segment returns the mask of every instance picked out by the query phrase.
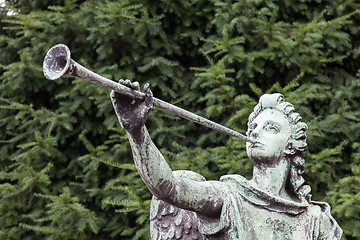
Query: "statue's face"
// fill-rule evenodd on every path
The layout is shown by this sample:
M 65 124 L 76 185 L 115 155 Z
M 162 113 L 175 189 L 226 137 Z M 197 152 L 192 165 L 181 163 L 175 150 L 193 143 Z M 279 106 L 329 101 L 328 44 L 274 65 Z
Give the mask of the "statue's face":
M 258 115 L 249 126 L 248 132 L 250 138 L 256 141 L 255 143 L 250 143 L 248 141 L 246 145 L 248 157 L 252 160 L 254 164 L 274 164 L 281 159 L 286 148 L 288 140 L 291 134 L 290 127 L 289 123 L 284 114 L 277 110 L 273 109 L 266 109 Z

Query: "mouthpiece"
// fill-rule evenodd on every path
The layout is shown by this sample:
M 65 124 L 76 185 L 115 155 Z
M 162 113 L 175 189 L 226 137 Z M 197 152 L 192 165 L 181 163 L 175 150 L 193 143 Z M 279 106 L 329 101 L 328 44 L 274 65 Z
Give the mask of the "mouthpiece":
M 67 72 L 69 68 L 71 59 L 70 52 L 69 48 L 66 45 L 62 44 L 58 44 L 54 46 L 47 52 L 47 53 L 44 59 L 43 66 L 43 72 L 45 77 L 50 80 L 57 80 Z

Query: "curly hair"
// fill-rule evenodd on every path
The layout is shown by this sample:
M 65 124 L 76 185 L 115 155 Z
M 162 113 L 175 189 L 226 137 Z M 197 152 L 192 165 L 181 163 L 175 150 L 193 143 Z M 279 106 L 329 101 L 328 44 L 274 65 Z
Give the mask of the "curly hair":
M 258 104 L 254 107 L 254 111 L 249 115 L 248 126 L 252 123 L 255 118 L 264 110 L 269 108 L 277 110 L 284 114 L 290 124 L 291 134 L 288 140 L 285 155 L 290 161 L 290 171 L 286 185 L 286 188 L 294 193 L 296 197 L 300 199 L 303 198 L 310 202 L 311 197 L 310 193 L 311 189 L 309 185 L 304 185 L 305 181 L 302 175 L 304 171 L 305 161 L 302 157 L 307 147 L 306 138 L 307 123 L 301 122 L 301 117 L 299 113 L 295 112 L 294 106 L 290 103 L 285 101 L 283 95 L 278 93 L 273 94 L 266 94 L 260 97 Z M 247 134 L 249 137 L 249 130 Z

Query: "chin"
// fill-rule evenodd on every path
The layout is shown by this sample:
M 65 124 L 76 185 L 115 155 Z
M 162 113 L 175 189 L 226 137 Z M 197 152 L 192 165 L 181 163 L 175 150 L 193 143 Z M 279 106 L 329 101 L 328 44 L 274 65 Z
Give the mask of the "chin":
M 262 152 L 261 153 L 257 151 L 251 151 L 247 153 L 250 159 L 253 163 L 255 165 L 268 165 L 270 166 L 277 163 L 279 161 L 280 157 L 281 156 L 273 155 L 267 155 Z

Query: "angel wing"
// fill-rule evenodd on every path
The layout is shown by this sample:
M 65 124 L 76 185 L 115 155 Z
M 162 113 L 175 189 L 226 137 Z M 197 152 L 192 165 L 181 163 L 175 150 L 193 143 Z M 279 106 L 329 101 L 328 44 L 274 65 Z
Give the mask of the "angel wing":
M 153 196 L 150 209 L 150 226 L 151 240 L 206 240 L 207 238 L 200 233 L 198 229 L 197 216 L 194 212 L 182 209 L 174 206 Z M 182 170 L 178 171 L 174 171 L 173 173 L 176 177 L 181 178 L 185 178 L 197 181 L 205 181 L 204 177 L 194 172 Z

